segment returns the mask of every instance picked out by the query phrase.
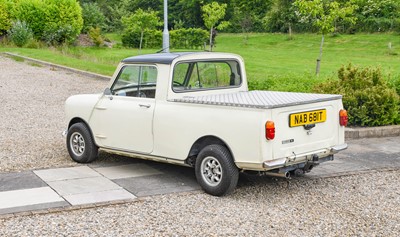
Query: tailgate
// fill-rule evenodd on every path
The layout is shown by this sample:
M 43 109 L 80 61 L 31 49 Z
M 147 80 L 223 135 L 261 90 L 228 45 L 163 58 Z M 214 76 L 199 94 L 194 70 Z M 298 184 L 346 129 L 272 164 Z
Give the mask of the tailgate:
M 342 109 L 342 105 L 341 100 L 334 100 L 329 101 L 278 108 L 273 109 L 272 114 L 272 118 L 275 123 L 276 136 L 272 143 L 272 153 L 273 159 L 299 155 L 306 153 L 328 148 L 339 144 L 341 139 L 339 133 L 339 110 Z

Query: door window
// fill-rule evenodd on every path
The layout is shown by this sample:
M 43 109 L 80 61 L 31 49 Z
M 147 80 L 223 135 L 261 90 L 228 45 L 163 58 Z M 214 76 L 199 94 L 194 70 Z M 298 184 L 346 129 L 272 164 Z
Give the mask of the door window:
M 157 77 L 157 69 L 155 66 L 141 65 L 127 65 L 122 68 L 115 81 L 111 89 L 112 94 L 118 96 L 142 97 L 149 98 L 155 98 Z

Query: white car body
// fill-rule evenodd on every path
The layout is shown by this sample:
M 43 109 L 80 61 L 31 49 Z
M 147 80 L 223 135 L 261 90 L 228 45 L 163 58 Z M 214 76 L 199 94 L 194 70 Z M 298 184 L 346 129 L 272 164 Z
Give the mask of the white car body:
M 103 94 L 71 96 L 66 102 L 66 113 L 70 128 L 75 122 L 82 122 L 89 128 L 96 146 L 108 152 L 141 158 L 190 166 L 195 166 L 195 158 L 205 146 L 215 143 L 226 146 L 238 170 L 245 171 L 270 171 L 266 174 L 287 176 L 288 172 L 301 168 L 306 172 L 321 162 L 333 159 L 333 154 L 347 147 L 344 138 L 345 127 L 340 125 L 339 111 L 343 110 L 341 95 L 328 95 L 282 92 L 248 91 L 244 62 L 240 56 L 224 53 L 171 53 L 169 54 L 143 55 L 126 59 L 121 62 L 111 80 L 108 88 L 118 87 L 115 80 L 125 74 L 121 70 L 137 70 L 140 75 L 147 78 L 156 71 L 156 76 L 155 88 L 155 98 L 144 98 L 139 89 L 133 91 L 138 97 L 126 96 L 130 89 L 117 89 L 113 92 L 108 89 Z M 217 78 L 223 67 L 231 68 L 229 87 L 202 89 L 199 68 L 203 65 L 208 71 L 201 76 L 215 72 Z M 322 110 L 326 111 L 325 121 L 302 126 L 289 126 L 289 114 Z M 275 138 L 270 140 L 266 139 L 266 121 L 273 121 L 275 125 Z M 184 82 L 174 84 L 173 79 L 179 75 L 178 64 L 185 73 Z M 198 89 L 193 89 L 195 85 L 188 85 L 189 81 L 197 80 L 196 74 L 198 78 Z M 213 62 L 217 62 L 212 70 L 207 68 Z M 129 69 L 128 65 L 135 65 L 134 69 Z M 315 112 L 310 118 L 318 116 Z M 142 91 L 147 92 L 144 86 Z

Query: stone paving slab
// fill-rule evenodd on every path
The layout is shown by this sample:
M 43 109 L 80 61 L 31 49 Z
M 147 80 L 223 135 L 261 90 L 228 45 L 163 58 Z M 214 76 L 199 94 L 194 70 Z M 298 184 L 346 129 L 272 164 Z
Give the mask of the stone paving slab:
M 19 206 L 25 206 L 39 204 L 56 202 L 60 202 L 64 201 L 56 192 L 49 187 L 39 187 L 41 188 L 36 188 L 17 190 L 1 192 L 0 199 L 0 210 L 2 209 L 11 208 Z
M 24 171 L 26 172 L 21 172 L 4 174 L 0 175 L 0 192 L 7 191 L 17 190 L 22 189 L 36 188 L 43 187 L 47 187 L 47 185 L 43 180 L 38 177 L 31 171 Z
M 48 185 L 52 188 L 58 193 L 62 196 L 77 194 L 91 193 L 103 191 L 114 190 L 121 189 L 121 187 L 116 184 L 108 179 L 104 177 L 93 177 L 89 178 L 75 179 L 48 182 Z
M 109 179 L 120 179 L 134 177 L 146 176 L 151 175 L 162 174 L 162 172 L 147 165 L 138 163 L 140 164 L 132 164 L 117 166 L 108 167 L 92 168 L 96 171 L 104 176 Z
M 16 213 L 23 212 L 37 211 L 55 208 L 64 208 L 70 206 L 70 205 L 68 202 L 64 201 L 58 201 L 60 202 L 55 202 L 36 204 L 30 205 L 16 206 L 9 208 L 4 208 L 0 209 L 0 215 Z
M 101 175 L 90 168 L 86 166 L 81 166 L 77 167 L 63 168 L 39 170 L 33 172 L 43 180 L 47 182 L 52 181 L 56 181 L 67 180 L 84 178 L 95 177 L 100 177 Z
M 110 190 L 95 192 L 84 193 L 72 195 L 70 195 L 62 196 L 72 205 L 80 205 L 85 204 L 96 203 L 112 201 L 118 200 L 135 199 L 136 197 L 129 192 L 124 189 L 120 188 L 118 189 Z
M 200 188 L 198 184 L 193 180 L 181 178 L 175 176 L 169 175 L 152 175 L 150 176 L 145 176 L 133 178 L 119 179 L 113 181 L 115 182 L 129 191 L 139 197 L 171 193 L 187 191 L 199 190 Z

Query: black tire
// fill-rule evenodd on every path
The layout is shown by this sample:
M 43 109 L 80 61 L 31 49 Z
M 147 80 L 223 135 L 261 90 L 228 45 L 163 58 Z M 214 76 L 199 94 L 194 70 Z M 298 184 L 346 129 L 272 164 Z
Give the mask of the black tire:
M 71 126 L 68 131 L 66 141 L 69 154 L 73 160 L 79 163 L 89 163 L 93 161 L 97 158 L 98 152 L 98 148 L 94 142 L 91 133 L 88 128 L 84 123 L 76 123 Z
M 226 195 L 230 193 L 234 190 L 237 185 L 239 177 L 239 171 L 234 162 L 230 153 L 226 147 L 219 145 L 209 145 L 201 150 L 196 160 L 195 169 L 196 178 L 198 182 L 205 192 L 215 196 L 222 196 Z

